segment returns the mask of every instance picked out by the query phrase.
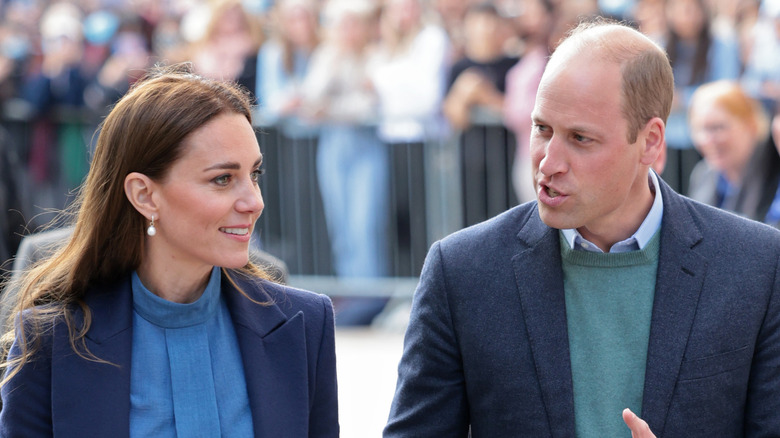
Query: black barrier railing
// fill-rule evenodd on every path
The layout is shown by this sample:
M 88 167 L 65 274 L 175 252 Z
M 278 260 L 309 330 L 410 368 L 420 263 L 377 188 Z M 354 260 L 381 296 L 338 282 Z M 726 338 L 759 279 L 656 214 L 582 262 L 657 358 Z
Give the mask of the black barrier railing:
M 506 210 L 517 204 L 517 200 L 512 183 L 512 167 L 516 146 L 516 141 L 513 133 L 502 125 L 501 115 L 486 109 L 475 108 L 471 115 L 472 124 L 458 136 L 461 178 L 463 225 L 468 226 L 481 222 Z
M 260 126 L 258 136 L 260 147 L 264 154 L 266 172 L 261 182 L 266 208 L 258 226 L 263 248 L 286 262 L 292 275 L 334 276 L 334 269 L 322 200 L 316 175 L 316 160 L 318 144 L 316 135 L 290 137 L 274 126 Z M 386 145 L 390 164 L 388 196 L 387 202 L 390 215 L 387 240 L 390 277 L 415 277 L 419 275 L 428 248 L 433 241 L 462 227 L 457 189 L 460 178 L 457 168 L 457 144 L 450 139 L 419 143 Z
M 292 284 L 313 288 L 332 295 L 410 295 L 421 269 L 428 249 L 432 242 L 467 225 L 501 212 L 512 205 L 511 185 L 509 181 L 514 140 L 497 118 L 487 119 L 483 116 L 479 123 L 464 134 L 418 143 L 387 144 L 390 168 L 388 246 L 389 276 L 384 278 L 335 278 L 331 247 L 316 171 L 317 135 L 288 135 L 276 126 L 257 126 L 259 144 L 264 154 L 266 172 L 261 183 L 266 208 L 257 227 L 262 248 L 286 262 Z M 36 116 L 22 100 L 5 102 L 1 122 L 20 158 L 26 165 L 24 191 L 28 201 L 23 213 L 32 229 L 50 219 L 50 215 L 38 216 L 43 211 L 63 208 L 76 184 L 73 173 L 86 172 L 87 153 L 100 117 L 88 112 L 62 108 L 51 112 L 44 118 Z M 476 169 L 470 157 L 479 150 L 485 157 Z M 67 167 L 82 162 L 85 169 L 74 171 Z M 68 144 L 61 142 L 69 131 Z M 41 152 L 49 154 L 42 163 Z M 471 190 L 475 185 L 483 187 L 478 191 Z
M 292 275 L 332 275 L 332 266 L 330 252 L 330 244 L 316 174 L 316 166 L 315 162 L 317 143 L 317 137 L 289 138 L 273 126 L 263 126 L 258 133 L 258 141 L 264 156 L 264 166 L 266 172 L 261 181 L 261 187 L 266 207 L 257 227 L 263 249 L 285 261 Z

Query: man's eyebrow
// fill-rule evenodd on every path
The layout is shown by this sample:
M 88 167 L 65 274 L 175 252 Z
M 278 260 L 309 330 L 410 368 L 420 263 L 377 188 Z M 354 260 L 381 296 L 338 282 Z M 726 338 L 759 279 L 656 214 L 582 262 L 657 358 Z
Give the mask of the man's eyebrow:
M 588 127 L 584 125 L 574 125 L 568 128 L 569 130 L 574 132 L 591 133 L 595 133 L 593 129 Z

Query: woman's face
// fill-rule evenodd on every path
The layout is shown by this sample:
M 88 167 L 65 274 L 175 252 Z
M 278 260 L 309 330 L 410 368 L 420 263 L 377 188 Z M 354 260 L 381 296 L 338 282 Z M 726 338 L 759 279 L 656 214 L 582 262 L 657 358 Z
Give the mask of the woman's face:
M 334 30 L 336 32 L 336 36 L 339 46 L 350 53 L 360 53 L 369 42 L 372 35 L 372 30 L 370 26 L 370 21 L 368 17 L 361 16 L 360 14 L 344 13 L 344 15 L 338 20 Z
M 251 31 L 247 22 L 247 18 L 244 14 L 240 6 L 236 6 L 224 12 L 215 26 L 214 31 L 213 40 L 226 50 L 241 52 L 246 51 L 251 47 L 252 43 Z
M 542 3 L 538 0 L 522 0 L 522 12 L 518 17 L 519 32 L 526 38 L 536 38 L 542 35 L 549 33 L 551 25 L 551 15 Z
M 253 129 L 245 117 L 236 113 L 227 113 L 218 116 L 189 135 L 184 141 L 183 156 L 176 161 L 162 180 L 153 184 L 152 198 L 159 211 L 155 218 L 156 235 L 147 239 L 151 263 L 176 264 L 170 271 L 204 270 L 216 266 L 231 268 L 241 268 L 248 262 L 248 247 L 253 228 L 265 205 L 257 183 L 262 157 Z
M 703 10 L 699 0 L 667 0 L 666 9 L 666 19 L 670 28 L 682 38 L 688 40 L 694 40 L 698 38 L 702 29 L 706 24 L 705 10 Z
M 387 18 L 388 22 L 391 23 L 392 27 L 405 34 L 416 27 L 420 23 L 421 13 L 421 8 L 417 0 L 389 0 L 386 5 L 386 9 L 383 13 Z
M 295 47 L 307 47 L 313 44 L 316 39 L 316 20 L 310 10 L 300 5 L 294 5 L 283 9 L 281 13 L 282 23 L 281 22 L 282 30 Z
M 752 153 L 758 139 L 754 128 L 748 123 L 732 114 L 721 105 L 714 103 L 703 103 L 694 107 L 691 113 L 690 122 L 693 142 L 698 150 L 711 166 L 721 172 L 732 182 L 737 182 Z

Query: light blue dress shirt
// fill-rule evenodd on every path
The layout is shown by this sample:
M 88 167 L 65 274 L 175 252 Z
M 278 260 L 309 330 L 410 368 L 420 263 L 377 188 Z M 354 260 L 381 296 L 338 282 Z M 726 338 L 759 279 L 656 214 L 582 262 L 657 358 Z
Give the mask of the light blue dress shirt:
M 616 243 L 609 249 L 611 253 L 625 252 L 643 249 L 651 239 L 660 227 L 663 214 L 663 202 L 657 175 L 651 169 L 649 172 L 649 178 L 652 183 L 655 194 L 654 201 L 651 208 L 643 222 L 634 234 L 627 239 Z M 603 252 L 598 246 L 584 238 L 576 229 L 566 229 L 561 231 L 570 248 L 577 250 L 582 250 L 596 252 Z
M 221 271 L 215 266 L 203 295 L 196 302 L 185 304 L 170 302 L 150 292 L 141 282 L 136 273 L 131 274 L 134 307 L 131 370 L 131 382 L 130 437 L 253 437 L 253 426 L 240 351 L 228 308 L 220 290 Z

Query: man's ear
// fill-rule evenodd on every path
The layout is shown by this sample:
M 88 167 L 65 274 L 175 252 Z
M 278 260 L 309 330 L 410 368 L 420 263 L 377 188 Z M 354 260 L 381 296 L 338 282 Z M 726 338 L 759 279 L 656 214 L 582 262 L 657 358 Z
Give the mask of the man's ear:
M 654 117 L 647 123 L 640 133 L 641 144 L 642 148 L 641 162 L 643 165 L 652 166 L 658 159 L 663 157 L 665 150 L 665 123 L 658 117 Z
M 149 220 L 153 217 L 159 218 L 158 209 L 153 196 L 156 185 L 150 178 L 143 174 L 138 172 L 132 172 L 126 176 L 124 183 L 124 188 L 126 196 L 135 209 Z

